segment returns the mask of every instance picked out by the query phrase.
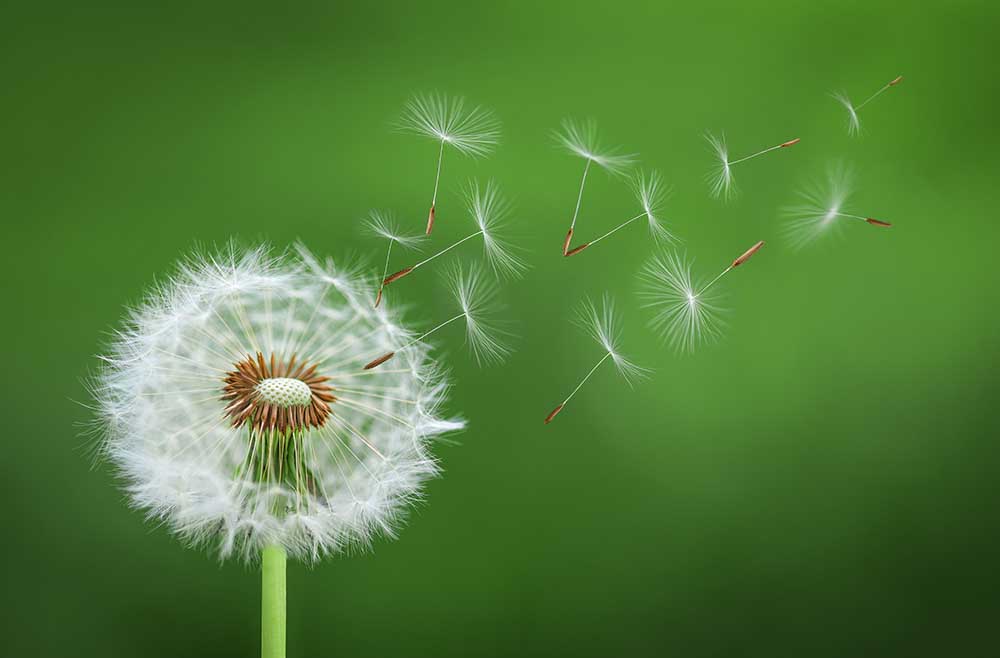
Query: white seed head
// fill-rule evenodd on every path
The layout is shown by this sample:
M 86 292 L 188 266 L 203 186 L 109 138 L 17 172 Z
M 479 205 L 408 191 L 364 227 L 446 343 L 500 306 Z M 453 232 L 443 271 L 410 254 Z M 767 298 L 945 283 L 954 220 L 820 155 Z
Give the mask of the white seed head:
M 706 133 L 704 137 L 709 144 L 717 162 L 715 167 L 706 177 L 710 185 L 712 197 L 728 200 L 735 196 L 736 190 L 732 175 L 727 146 L 724 135 L 717 137 L 710 133 Z
M 675 242 L 676 238 L 665 226 L 661 216 L 662 208 L 670 193 L 670 188 L 664 184 L 661 175 L 657 172 L 639 172 L 633 179 L 633 189 L 646 215 L 648 227 L 650 234 L 656 242 Z
M 397 125 L 400 130 L 425 136 L 453 147 L 463 154 L 475 157 L 482 157 L 492 152 L 499 142 L 500 134 L 500 122 L 490 111 L 478 106 L 467 109 L 463 98 L 446 96 L 434 93 L 413 96 L 405 105 L 403 114 Z
M 214 544 L 222 557 L 237 556 L 253 561 L 265 545 L 278 544 L 297 557 L 311 561 L 354 545 L 367 546 L 376 534 L 391 535 L 411 502 L 420 497 L 423 483 L 439 471 L 429 448 L 433 437 L 464 427 L 462 421 L 439 416 L 448 384 L 422 344 L 398 356 L 394 366 L 367 372 L 360 367 L 371 354 L 385 353 L 409 335 L 396 314 L 370 308 L 370 292 L 356 270 L 338 269 L 301 248 L 295 253 L 275 254 L 265 248 L 242 251 L 232 247 L 218 255 L 196 255 L 183 263 L 176 274 L 130 313 L 125 328 L 118 333 L 93 384 L 105 454 L 117 469 L 132 503 L 191 544 Z
M 366 233 L 372 236 L 388 240 L 408 249 L 416 248 L 427 237 L 423 234 L 406 235 L 401 231 L 394 215 L 390 211 L 376 210 L 371 210 L 363 223 L 363 227 Z
M 460 265 L 453 268 L 448 277 L 449 287 L 464 316 L 466 327 L 466 343 L 479 365 L 502 362 L 511 352 L 511 348 L 504 341 L 512 336 L 494 320 L 501 309 L 497 303 L 497 286 L 486 278 L 482 270 L 474 265 L 464 270 Z
M 808 246 L 824 235 L 839 234 L 847 219 L 841 214 L 849 211 L 847 203 L 851 194 L 853 175 L 849 168 L 838 163 L 828 167 L 825 179 L 809 183 L 797 193 L 800 202 L 782 209 L 782 214 L 786 221 L 783 230 L 784 237 L 793 248 L 798 250 Z
M 679 351 L 693 351 L 696 346 L 704 341 L 714 339 L 721 335 L 723 310 L 718 306 L 718 295 L 715 288 L 704 289 L 693 282 L 691 262 L 674 252 L 656 255 L 644 266 L 640 275 L 642 287 L 639 294 L 645 308 L 651 308 L 654 313 L 650 325 L 666 342 Z
M 498 276 L 509 278 L 521 277 L 527 268 L 526 263 L 516 255 L 512 246 L 501 236 L 510 220 L 511 206 L 501 195 L 498 187 L 491 179 L 483 187 L 475 180 L 469 182 L 466 194 L 466 203 L 469 214 L 482 233 L 485 257 L 490 266 Z
M 646 377 L 650 371 L 637 365 L 625 357 L 620 350 L 622 332 L 621 327 L 621 320 L 616 311 L 613 301 L 609 295 L 605 294 L 602 298 L 599 306 L 587 298 L 578 312 L 577 324 L 591 336 L 613 360 L 616 369 L 630 387 L 635 381 Z
M 835 92 L 830 94 L 848 113 L 848 135 L 855 136 L 860 134 L 861 129 L 860 122 L 857 111 L 847 94 L 843 92 Z
M 561 130 L 555 133 L 555 139 L 570 152 L 595 164 L 616 175 L 624 174 L 636 161 L 637 154 L 622 154 L 618 148 L 604 148 L 600 142 L 597 126 L 595 120 L 577 121 L 568 118 L 562 122 Z

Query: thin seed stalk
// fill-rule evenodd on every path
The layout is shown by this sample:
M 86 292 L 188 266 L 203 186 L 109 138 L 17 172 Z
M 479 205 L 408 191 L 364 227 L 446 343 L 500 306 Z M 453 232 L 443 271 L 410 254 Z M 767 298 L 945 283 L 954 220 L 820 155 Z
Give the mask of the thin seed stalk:
M 271 545 L 264 548 L 262 552 L 261 623 L 261 658 L 285 658 L 286 652 L 286 553 L 281 546 Z

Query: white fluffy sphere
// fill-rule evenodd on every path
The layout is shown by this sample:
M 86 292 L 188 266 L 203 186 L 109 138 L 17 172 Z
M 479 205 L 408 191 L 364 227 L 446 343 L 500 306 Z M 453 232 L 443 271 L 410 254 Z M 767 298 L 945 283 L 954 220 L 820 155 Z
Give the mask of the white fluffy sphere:
M 94 386 L 105 437 L 104 450 L 121 475 L 132 502 L 191 543 L 217 544 L 221 555 L 254 559 L 265 545 L 276 544 L 300 559 L 312 560 L 354 544 L 367 544 L 377 532 L 391 534 L 396 521 L 438 469 L 428 446 L 434 436 L 463 428 L 463 421 L 439 417 L 447 386 L 441 370 L 430 361 L 426 346 L 417 342 L 381 368 L 362 370 L 372 357 L 394 350 L 410 337 L 392 312 L 372 308 L 372 294 L 356 272 L 339 271 L 300 248 L 293 254 L 272 255 L 266 248 L 244 251 L 232 248 L 217 256 L 195 256 L 181 265 L 177 274 L 131 313 L 126 327 L 117 335 Z

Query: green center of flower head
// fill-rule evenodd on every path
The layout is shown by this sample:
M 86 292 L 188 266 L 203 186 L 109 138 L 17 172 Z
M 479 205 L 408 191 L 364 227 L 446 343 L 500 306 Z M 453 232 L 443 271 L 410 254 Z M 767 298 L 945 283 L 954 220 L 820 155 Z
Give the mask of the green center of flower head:
M 274 377 L 262 379 L 256 386 L 256 392 L 264 402 L 283 408 L 294 407 L 305 407 L 310 405 L 312 397 L 310 386 L 298 378 Z

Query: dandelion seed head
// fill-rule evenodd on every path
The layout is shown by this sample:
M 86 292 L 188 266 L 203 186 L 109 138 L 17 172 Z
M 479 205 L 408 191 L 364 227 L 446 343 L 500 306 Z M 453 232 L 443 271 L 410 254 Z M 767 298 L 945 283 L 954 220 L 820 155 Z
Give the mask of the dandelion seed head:
M 505 340 L 511 336 L 495 320 L 500 309 L 497 303 L 498 290 L 496 284 L 487 279 L 482 269 L 474 265 L 463 269 L 460 265 L 454 267 L 448 275 L 448 283 L 453 296 L 464 315 L 466 330 L 466 343 L 479 365 L 500 363 L 512 352 Z
M 782 214 L 786 221 L 783 231 L 784 236 L 793 249 L 801 249 L 813 243 L 824 235 L 831 235 L 839 233 L 844 223 L 846 207 L 853 184 L 853 175 L 848 168 L 840 164 L 834 164 L 829 167 L 825 179 L 808 184 L 798 192 L 799 203 L 783 208 Z
M 861 129 L 860 122 L 857 111 L 849 97 L 843 92 L 835 92 L 830 95 L 840 104 L 841 104 L 848 113 L 848 131 L 849 135 L 854 136 L 860 134 Z
M 617 175 L 623 174 L 635 163 L 637 156 L 633 154 L 622 154 L 618 148 L 606 148 L 601 145 L 596 122 L 592 120 L 580 121 L 567 119 L 562 122 L 561 129 L 555 135 L 557 141 L 570 152 L 599 166 L 611 173 Z
M 619 375 L 631 386 L 638 380 L 648 376 L 649 370 L 638 365 L 625 357 L 620 350 L 622 334 L 620 317 L 610 296 L 605 293 L 599 305 L 586 298 L 577 314 L 577 324 L 593 338 L 611 358 Z
M 493 151 L 499 142 L 500 136 L 500 122 L 491 111 L 478 106 L 467 108 L 463 98 L 434 93 L 414 95 L 405 105 L 403 114 L 396 126 L 402 131 L 425 136 L 453 147 L 463 154 L 474 157 L 482 157 Z
M 287 253 L 231 247 L 220 252 L 194 255 L 180 264 L 175 275 L 150 293 L 117 333 L 91 386 L 96 401 L 102 453 L 115 467 L 132 504 L 190 544 L 214 546 L 220 556 L 255 560 L 265 545 L 276 544 L 307 562 L 355 546 L 366 547 L 379 534 L 392 536 L 410 504 L 420 498 L 423 483 L 439 471 L 429 446 L 434 437 L 463 428 L 463 421 L 442 416 L 448 382 L 422 344 L 400 356 L 395 367 L 367 373 L 360 368 L 368 354 L 388 351 L 408 331 L 398 314 L 370 308 L 370 290 L 356 267 L 338 268 L 329 260 L 320 260 L 303 248 Z
M 466 205 L 470 215 L 482 234 L 485 256 L 489 265 L 498 276 L 509 278 L 518 278 L 526 271 L 527 265 L 515 252 L 513 247 L 502 236 L 510 220 L 511 206 L 502 196 L 497 185 L 491 180 L 482 186 L 476 181 L 470 181 L 466 194 Z
M 701 343 L 718 338 L 721 334 L 723 309 L 719 305 L 719 296 L 714 287 L 704 291 L 702 286 L 696 285 L 692 275 L 692 263 L 675 251 L 654 256 L 643 268 L 640 275 L 642 286 L 639 294 L 645 308 L 651 309 L 654 313 L 650 326 L 672 347 L 683 352 L 691 352 Z
M 402 232 L 394 216 L 391 212 L 373 209 L 363 223 L 363 228 L 368 235 L 388 240 L 408 249 L 416 248 L 427 237 L 423 234 L 417 234 L 407 235 Z
M 731 167 L 724 135 L 717 137 L 710 133 L 705 133 L 705 138 L 714 154 L 718 164 L 707 176 L 712 196 L 716 198 L 730 199 L 735 195 L 736 191 L 731 171 Z

